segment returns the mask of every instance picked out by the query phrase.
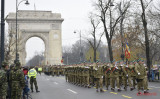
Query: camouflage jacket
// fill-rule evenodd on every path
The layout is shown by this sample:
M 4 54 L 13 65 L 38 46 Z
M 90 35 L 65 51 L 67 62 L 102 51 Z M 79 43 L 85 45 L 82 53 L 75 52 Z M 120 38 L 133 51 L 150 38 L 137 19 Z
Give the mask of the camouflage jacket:
M 10 78 L 9 78 L 11 82 L 11 86 L 12 90 L 16 90 L 14 91 L 21 89 L 23 89 L 25 85 L 25 80 L 23 72 L 19 69 L 14 69 L 10 71 Z
M 8 88 L 7 79 L 7 75 L 5 71 L 4 70 L 0 70 L 0 96 L 6 96 L 7 94 L 7 86 Z
M 146 70 L 144 66 L 140 64 L 136 64 L 135 66 L 136 78 L 139 79 L 144 79 L 144 78 L 146 74 Z

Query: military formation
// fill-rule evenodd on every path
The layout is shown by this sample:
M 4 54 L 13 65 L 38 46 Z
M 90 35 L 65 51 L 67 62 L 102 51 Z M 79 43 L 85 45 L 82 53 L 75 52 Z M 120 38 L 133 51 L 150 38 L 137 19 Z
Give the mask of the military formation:
M 33 83 L 35 84 L 36 92 L 39 92 L 36 79 L 37 71 L 41 74 L 41 72 L 44 72 L 45 74 L 54 76 L 65 75 L 66 82 L 68 82 L 78 86 L 89 88 L 95 86 L 97 92 L 104 92 L 104 85 L 107 90 L 115 91 L 116 87 L 119 92 L 123 90 L 127 91 L 129 85 L 129 87 L 130 91 L 135 90 L 137 85 L 137 87 L 138 93 L 141 94 L 141 90 L 145 91 L 144 92 L 144 93 L 148 93 L 148 85 L 147 74 L 148 70 L 146 65 L 144 65 L 144 61 L 139 59 L 138 60 L 124 63 L 123 61 L 119 61 L 117 62 L 113 61 L 112 63 L 103 63 L 103 64 L 98 62 L 96 63 L 86 63 L 71 65 L 56 65 L 39 67 L 35 67 L 35 69 L 34 70 L 30 69 L 28 76 L 33 79 L 33 81 L 29 83 L 31 83 L 31 90 L 33 93 Z M 21 99 L 22 95 L 22 92 L 25 86 L 25 79 L 24 74 L 22 71 L 21 64 L 18 62 L 14 64 L 11 65 L 9 70 L 9 66 L 7 62 L 3 62 L 2 64 L 2 68 L 0 70 L 0 99 L 8 99 L 5 97 L 10 97 L 12 99 Z
M 90 88 L 94 86 L 96 87 L 96 91 L 99 92 L 104 92 L 104 90 L 103 86 L 105 86 L 107 90 L 109 90 L 109 86 L 112 91 L 115 91 L 116 86 L 117 87 L 117 91 L 121 92 L 123 88 L 126 92 L 128 88 L 127 87 L 129 86 L 130 91 L 135 90 L 137 85 L 138 92 L 140 95 L 142 88 L 144 91 L 144 93 L 148 93 L 148 86 L 147 73 L 148 71 L 146 65 L 144 65 L 144 61 L 140 59 L 134 61 L 125 63 L 122 61 L 117 61 L 119 62 L 114 61 L 111 63 L 103 63 L 103 64 L 98 62 L 96 63 L 86 63 L 70 65 L 62 65 L 64 66 L 59 65 L 45 66 L 43 67 L 43 71 L 45 74 L 54 76 L 65 75 L 66 82 L 72 83 L 72 84 L 83 87 Z
M 115 91 L 116 86 L 117 87 L 117 91 L 122 91 L 122 87 L 126 92 L 128 88 L 127 89 L 128 85 L 130 90 L 131 91 L 135 89 L 137 84 L 138 93 L 140 94 L 142 89 L 144 90 L 144 93 L 148 93 L 148 89 L 147 72 L 147 68 L 144 64 L 144 61 L 139 59 L 137 60 L 132 62 L 124 63 L 123 61 L 119 61 L 117 62 L 113 61 L 111 65 L 111 63 L 102 64 L 98 63 L 87 64 L 85 63 L 81 64 L 77 64 L 68 66 L 65 67 L 65 74 L 66 82 L 68 82 L 74 84 L 78 86 L 83 86 L 89 88 L 92 86 L 95 86 L 97 92 L 103 92 L 104 90 L 103 86 L 105 85 L 106 89 L 109 90 L 109 86 L 112 91 Z
M 47 75 L 58 76 L 62 75 L 63 76 L 65 71 L 65 67 L 60 65 L 51 65 L 49 66 L 44 66 L 43 68 L 43 72 Z

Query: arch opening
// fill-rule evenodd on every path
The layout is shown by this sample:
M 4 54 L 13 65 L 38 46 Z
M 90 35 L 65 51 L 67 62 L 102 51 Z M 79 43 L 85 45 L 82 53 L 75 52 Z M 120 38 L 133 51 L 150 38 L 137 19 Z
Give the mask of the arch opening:
M 26 53 L 26 58 L 25 59 L 27 67 L 28 66 L 35 66 L 44 65 L 45 63 L 45 57 L 44 59 L 45 53 L 45 42 L 41 39 L 43 38 L 38 37 L 34 36 L 36 37 L 30 37 L 26 42 L 25 46 L 26 50 L 25 49 Z

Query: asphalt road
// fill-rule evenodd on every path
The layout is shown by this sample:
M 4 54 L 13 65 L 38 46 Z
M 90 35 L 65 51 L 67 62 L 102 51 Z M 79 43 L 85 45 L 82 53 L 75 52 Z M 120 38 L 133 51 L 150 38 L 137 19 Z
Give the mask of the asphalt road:
M 137 90 L 129 91 L 129 89 L 128 87 L 128 91 L 124 91 L 124 90 L 120 92 L 117 92 L 117 90 L 114 92 L 113 92 L 110 90 L 105 90 L 105 92 L 101 93 L 96 91 L 95 87 L 90 88 L 90 89 L 82 87 L 77 86 L 70 83 L 66 82 L 64 76 L 55 77 L 49 76 L 42 74 L 41 76 L 39 75 L 37 76 L 37 80 L 40 92 L 41 93 L 37 93 L 36 94 L 35 89 L 33 93 L 31 93 L 32 97 L 32 99 L 160 99 L 160 82 L 149 82 L 149 89 L 150 94 L 148 96 L 144 95 L 140 96 L 137 96 Z

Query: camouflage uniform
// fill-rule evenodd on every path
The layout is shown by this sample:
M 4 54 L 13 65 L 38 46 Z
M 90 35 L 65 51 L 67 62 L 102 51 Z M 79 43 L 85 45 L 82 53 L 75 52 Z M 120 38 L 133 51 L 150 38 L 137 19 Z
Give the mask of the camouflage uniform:
M 141 87 L 143 84 L 144 88 L 144 93 L 147 93 L 147 85 L 146 84 L 148 83 L 145 82 L 146 70 L 143 64 L 139 63 L 137 65 L 136 63 L 135 68 L 137 81 L 138 87 L 137 85 L 138 89 L 138 93 L 140 93 Z M 138 62 L 139 62 L 142 60 L 138 60 Z
M 118 91 L 120 91 L 119 78 L 119 71 L 120 71 L 117 66 L 112 67 L 114 66 L 112 66 L 111 71 L 111 76 L 112 74 L 111 78 L 112 76 L 111 83 L 111 89 L 113 92 L 115 88 L 115 84 L 117 84 Z M 113 63 L 113 65 L 114 65 L 114 64 Z
M 102 66 L 97 66 L 94 68 L 95 72 L 96 85 L 97 93 L 98 91 L 98 87 L 100 87 L 100 91 L 103 92 L 104 91 L 103 88 L 103 71 Z
M 15 66 L 10 72 L 10 76 L 11 86 L 11 99 L 21 99 L 22 93 L 22 91 L 25 85 L 25 80 L 24 75 L 21 69 L 20 68 L 20 64 L 16 64 L 16 68 Z
M 7 81 L 7 75 L 5 71 L 4 70 L 0 70 L 0 99 L 6 99 L 7 91 L 7 86 L 8 88 Z
M 107 91 L 110 83 L 110 73 L 111 71 L 109 65 L 108 65 L 104 67 L 104 71 L 105 79 L 105 84 Z

